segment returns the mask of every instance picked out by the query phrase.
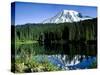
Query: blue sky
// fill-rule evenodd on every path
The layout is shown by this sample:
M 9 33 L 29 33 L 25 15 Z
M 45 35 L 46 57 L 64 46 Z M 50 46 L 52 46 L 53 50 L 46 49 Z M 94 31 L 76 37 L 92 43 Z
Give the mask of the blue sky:
M 52 4 L 48 4 L 38 3 L 34 3 L 20 2 L 16 2 L 15 5 L 15 12 L 11 12 L 13 13 L 11 14 L 15 13 L 15 21 L 15 25 L 21 24 L 32 23 L 41 23 L 42 21 L 55 15 L 59 12 L 63 10 L 74 10 L 79 12 L 83 14 L 81 15 L 88 16 L 93 17 L 93 18 L 97 17 L 97 8 L 92 6 L 82 6 L 70 5 L 66 5 Z M 12 20 L 13 18 L 14 20 L 13 16 L 14 18 L 14 15 L 12 15 Z

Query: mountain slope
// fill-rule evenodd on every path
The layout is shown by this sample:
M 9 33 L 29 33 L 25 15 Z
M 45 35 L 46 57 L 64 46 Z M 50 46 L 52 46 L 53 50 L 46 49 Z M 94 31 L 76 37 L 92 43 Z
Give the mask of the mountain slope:
M 82 20 L 91 19 L 93 19 L 87 16 L 82 16 L 82 14 L 76 11 L 72 10 L 64 10 L 58 13 L 58 14 L 53 17 L 50 18 L 43 21 L 42 23 L 58 23 L 71 22 L 77 22 Z

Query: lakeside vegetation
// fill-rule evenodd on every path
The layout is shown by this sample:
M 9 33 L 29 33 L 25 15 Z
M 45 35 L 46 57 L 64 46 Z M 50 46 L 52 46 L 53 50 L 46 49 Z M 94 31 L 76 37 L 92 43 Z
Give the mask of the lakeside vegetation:
M 27 72 L 25 73 L 32 72 L 38 72 L 51 71 L 55 71 L 62 70 L 60 68 L 54 65 L 47 60 L 40 62 L 37 61 L 37 59 L 31 59 L 27 57 L 23 59 L 19 58 L 16 58 L 15 63 L 12 63 L 12 71 L 16 73 L 23 73 Z

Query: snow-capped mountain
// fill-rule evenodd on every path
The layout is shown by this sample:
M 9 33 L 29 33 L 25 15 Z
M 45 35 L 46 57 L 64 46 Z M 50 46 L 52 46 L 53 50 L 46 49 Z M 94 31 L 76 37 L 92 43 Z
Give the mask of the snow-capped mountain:
M 71 22 L 78 22 L 79 21 L 89 19 L 93 19 L 90 17 L 86 16 L 82 16 L 82 14 L 76 11 L 72 10 L 64 10 L 60 12 L 53 17 L 50 18 L 43 21 L 42 23 L 58 23 Z

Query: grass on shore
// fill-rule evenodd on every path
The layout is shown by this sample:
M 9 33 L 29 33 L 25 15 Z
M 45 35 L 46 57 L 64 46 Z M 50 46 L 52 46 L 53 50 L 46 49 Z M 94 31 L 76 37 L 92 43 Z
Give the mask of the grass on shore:
M 28 44 L 37 43 L 39 41 L 32 40 L 34 41 L 30 40 L 25 40 L 27 41 L 16 41 L 16 44 Z
M 40 72 L 53 71 L 59 71 L 60 69 L 56 66 L 46 60 L 47 61 L 41 62 L 41 63 L 36 61 L 36 60 L 22 61 L 22 60 L 18 58 L 19 59 L 16 59 L 15 63 L 12 63 L 12 71 L 14 71 L 16 73 L 23 73 L 27 72 L 25 73 L 32 72 Z M 15 68 L 14 69 L 14 67 L 15 67 Z

